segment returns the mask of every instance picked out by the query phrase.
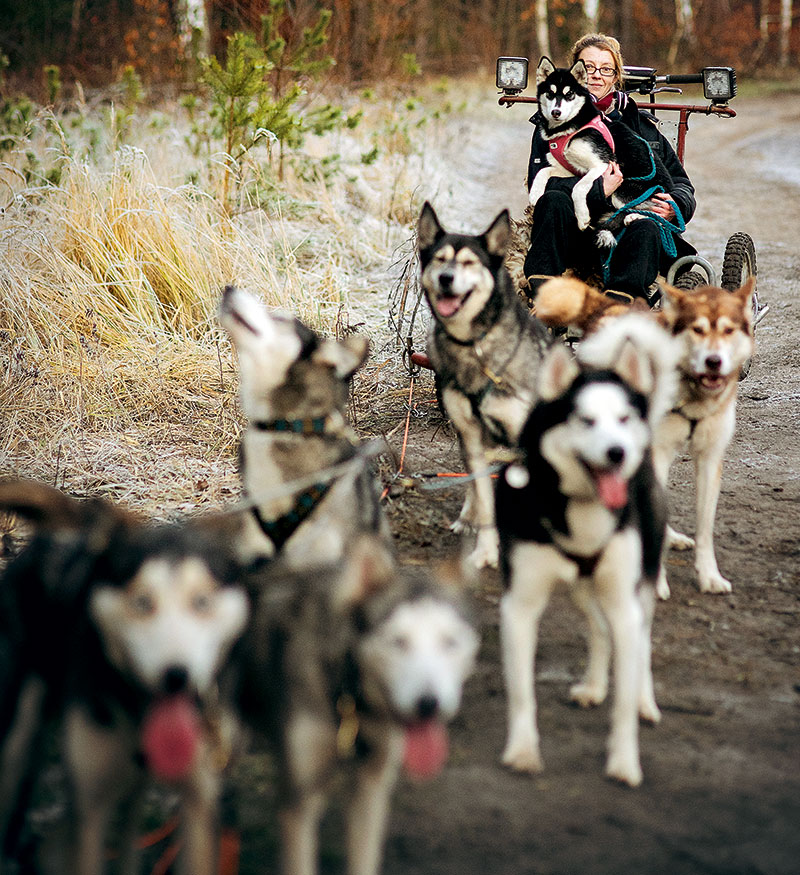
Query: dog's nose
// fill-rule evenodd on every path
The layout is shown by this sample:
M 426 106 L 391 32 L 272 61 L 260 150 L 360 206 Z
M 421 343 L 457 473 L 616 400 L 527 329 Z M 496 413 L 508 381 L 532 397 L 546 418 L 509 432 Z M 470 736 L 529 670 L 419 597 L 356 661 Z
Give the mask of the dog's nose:
M 187 670 L 184 666 L 174 665 L 167 668 L 163 674 L 162 685 L 164 692 L 168 694 L 175 694 L 183 691 L 187 688 L 189 680 L 189 674 Z
M 420 719 L 425 720 L 433 718 L 437 713 L 439 709 L 439 703 L 437 697 L 432 694 L 426 694 L 421 696 L 417 703 L 417 715 Z
M 555 108 L 551 110 L 551 116 L 556 119 L 560 118 L 561 114 L 561 110 Z
M 615 465 L 619 465 L 625 458 L 625 451 L 623 447 L 616 445 L 608 448 L 606 455 L 609 462 Z
M 705 362 L 707 370 L 716 372 L 720 370 L 722 361 L 721 357 L 717 354 L 714 354 L 707 356 Z
M 448 271 L 443 271 L 439 276 L 438 280 L 441 288 L 448 291 L 452 288 L 454 280 L 454 276 L 452 272 Z

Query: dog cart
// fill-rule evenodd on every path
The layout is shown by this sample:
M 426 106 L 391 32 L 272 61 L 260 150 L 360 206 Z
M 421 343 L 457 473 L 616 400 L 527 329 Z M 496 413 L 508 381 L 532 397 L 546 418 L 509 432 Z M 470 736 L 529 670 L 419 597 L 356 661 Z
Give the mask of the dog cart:
M 730 67 L 707 67 L 698 73 L 657 75 L 656 68 L 625 66 L 623 87 L 626 92 L 647 95 L 649 102 L 639 106 L 653 115 L 661 132 L 670 142 L 683 164 L 689 117 L 694 113 L 733 119 L 737 114 L 728 104 L 736 94 L 735 70 Z M 691 289 L 701 285 L 717 285 L 730 290 L 738 288 L 748 279 L 757 275 L 756 253 L 753 239 L 746 233 L 736 232 L 727 239 L 719 280 L 711 262 L 699 255 L 691 255 L 675 260 L 664 279 L 680 288 Z M 528 59 L 523 57 L 501 57 L 497 60 L 496 83 L 501 92 L 498 103 L 507 107 L 517 104 L 537 103 L 537 98 L 522 94 L 528 83 Z M 680 85 L 702 84 L 706 104 L 670 103 L 655 99 L 658 94 L 683 92 Z M 756 289 L 753 296 L 754 322 L 760 321 L 768 310 L 768 306 L 759 304 Z

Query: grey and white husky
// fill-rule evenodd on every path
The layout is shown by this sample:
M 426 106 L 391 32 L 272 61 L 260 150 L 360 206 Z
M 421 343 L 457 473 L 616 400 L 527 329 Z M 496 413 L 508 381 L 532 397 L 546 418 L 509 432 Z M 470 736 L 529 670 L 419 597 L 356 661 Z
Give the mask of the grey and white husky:
M 267 538 L 266 553 L 284 552 L 298 562 L 332 561 L 343 554 L 348 542 L 359 532 L 379 533 L 388 540 L 388 526 L 379 505 L 377 483 L 358 447 L 358 442 L 346 419 L 350 379 L 367 357 L 369 346 L 367 338 L 353 335 L 340 341 L 321 337 L 293 317 L 279 312 L 270 312 L 253 295 L 233 287 L 225 288 L 219 308 L 219 319 L 233 342 L 239 360 L 241 401 L 247 422 L 241 441 L 240 460 L 245 488 L 253 504 L 248 533 L 255 553 Z
M 461 590 L 420 568 L 395 568 L 382 541 L 365 535 L 352 544 L 346 559 L 337 564 L 304 569 L 286 568 L 282 556 L 267 568 L 251 628 L 244 640 L 244 679 L 239 702 L 245 721 L 270 743 L 276 755 L 279 777 L 279 814 L 284 875 L 313 875 L 318 869 L 318 826 L 334 778 L 349 774 L 353 788 L 345 833 L 350 875 L 377 875 L 392 792 L 402 764 L 416 777 L 431 777 L 442 767 L 447 753 L 446 725 L 459 709 L 463 683 L 473 668 L 479 639 Z
M 502 761 L 514 770 L 536 772 L 542 769 L 534 689 L 534 666 L 538 624 L 554 587 L 565 583 L 589 619 L 589 659 L 585 678 L 571 689 L 572 698 L 584 707 L 602 702 L 607 693 L 612 644 L 615 685 L 606 771 L 609 776 L 634 787 L 642 781 L 638 744 L 638 717 L 657 722 L 660 716 L 654 697 L 650 658 L 650 633 L 658 575 L 666 531 L 666 503 L 663 487 L 654 474 L 651 453 L 651 430 L 655 418 L 664 414 L 669 395 L 661 390 L 653 359 L 628 341 L 611 369 L 582 368 L 563 347 L 554 347 L 540 368 L 539 399 L 519 438 L 525 462 L 509 466 L 497 482 L 497 517 L 506 590 L 501 602 L 501 640 L 508 701 L 508 735 Z
M 470 524 L 477 529 L 477 542 L 470 559 L 478 567 L 498 565 L 498 541 L 494 518 L 493 487 L 487 471 L 502 449 L 514 446 L 534 400 L 536 372 L 547 334 L 516 293 L 503 261 L 511 232 L 508 210 L 500 213 L 482 235 L 466 235 L 444 231 L 431 205 L 426 202 L 419 218 L 417 239 L 422 272 L 421 282 L 433 317 L 426 347 L 436 376 L 443 408 L 457 432 L 467 472 L 478 477 L 469 483 L 466 500 L 453 529 L 460 532 Z

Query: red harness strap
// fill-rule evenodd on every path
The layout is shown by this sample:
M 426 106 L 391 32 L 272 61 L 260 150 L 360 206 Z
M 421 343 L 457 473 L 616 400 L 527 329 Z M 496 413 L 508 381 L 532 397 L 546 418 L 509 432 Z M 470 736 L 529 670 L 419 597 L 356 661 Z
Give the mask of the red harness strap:
M 574 175 L 581 175 L 579 171 L 569 163 L 564 154 L 566 148 L 572 138 L 577 134 L 588 129 L 594 129 L 600 133 L 613 151 L 614 149 L 614 142 L 611 133 L 601 115 L 599 115 L 594 117 L 591 121 L 571 134 L 560 135 L 548 141 L 550 153 L 559 163 Z

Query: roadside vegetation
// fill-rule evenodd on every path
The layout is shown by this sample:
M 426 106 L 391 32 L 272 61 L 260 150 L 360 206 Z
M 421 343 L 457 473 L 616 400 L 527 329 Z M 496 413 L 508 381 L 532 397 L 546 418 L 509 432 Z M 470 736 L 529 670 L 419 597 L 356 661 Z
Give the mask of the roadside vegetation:
M 225 63 L 209 60 L 191 95 L 153 105 L 132 67 L 108 88 L 88 93 L 75 86 L 66 97 L 57 68 L 48 70 L 48 105 L 40 105 L 4 89 L 0 94 L 0 326 L 0 472 L 38 478 L 78 493 L 107 493 L 157 513 L 220 502 L 238 491 L 235 457 L 239 423 L 235 361 L 214 316 L 221 288 L 230 283 L 249 288 L 272 306 L 288 309 L 317 330 L 333 334 L 351 330 L 353 300 L 386 317 L 386 274 L 421 205 L 420 182 L 444 117 L 458 109 L 447 81 L 424 82 L 410 64 L 405 82 L 379 90 L 319 89 L 314 82 L 324 67 L 319 31 L 309 33 L 309 52 L 289 58 L 265 25 L 261 38 L 233 36 Z M 288 67 L 306 87 L 286 86 Z

